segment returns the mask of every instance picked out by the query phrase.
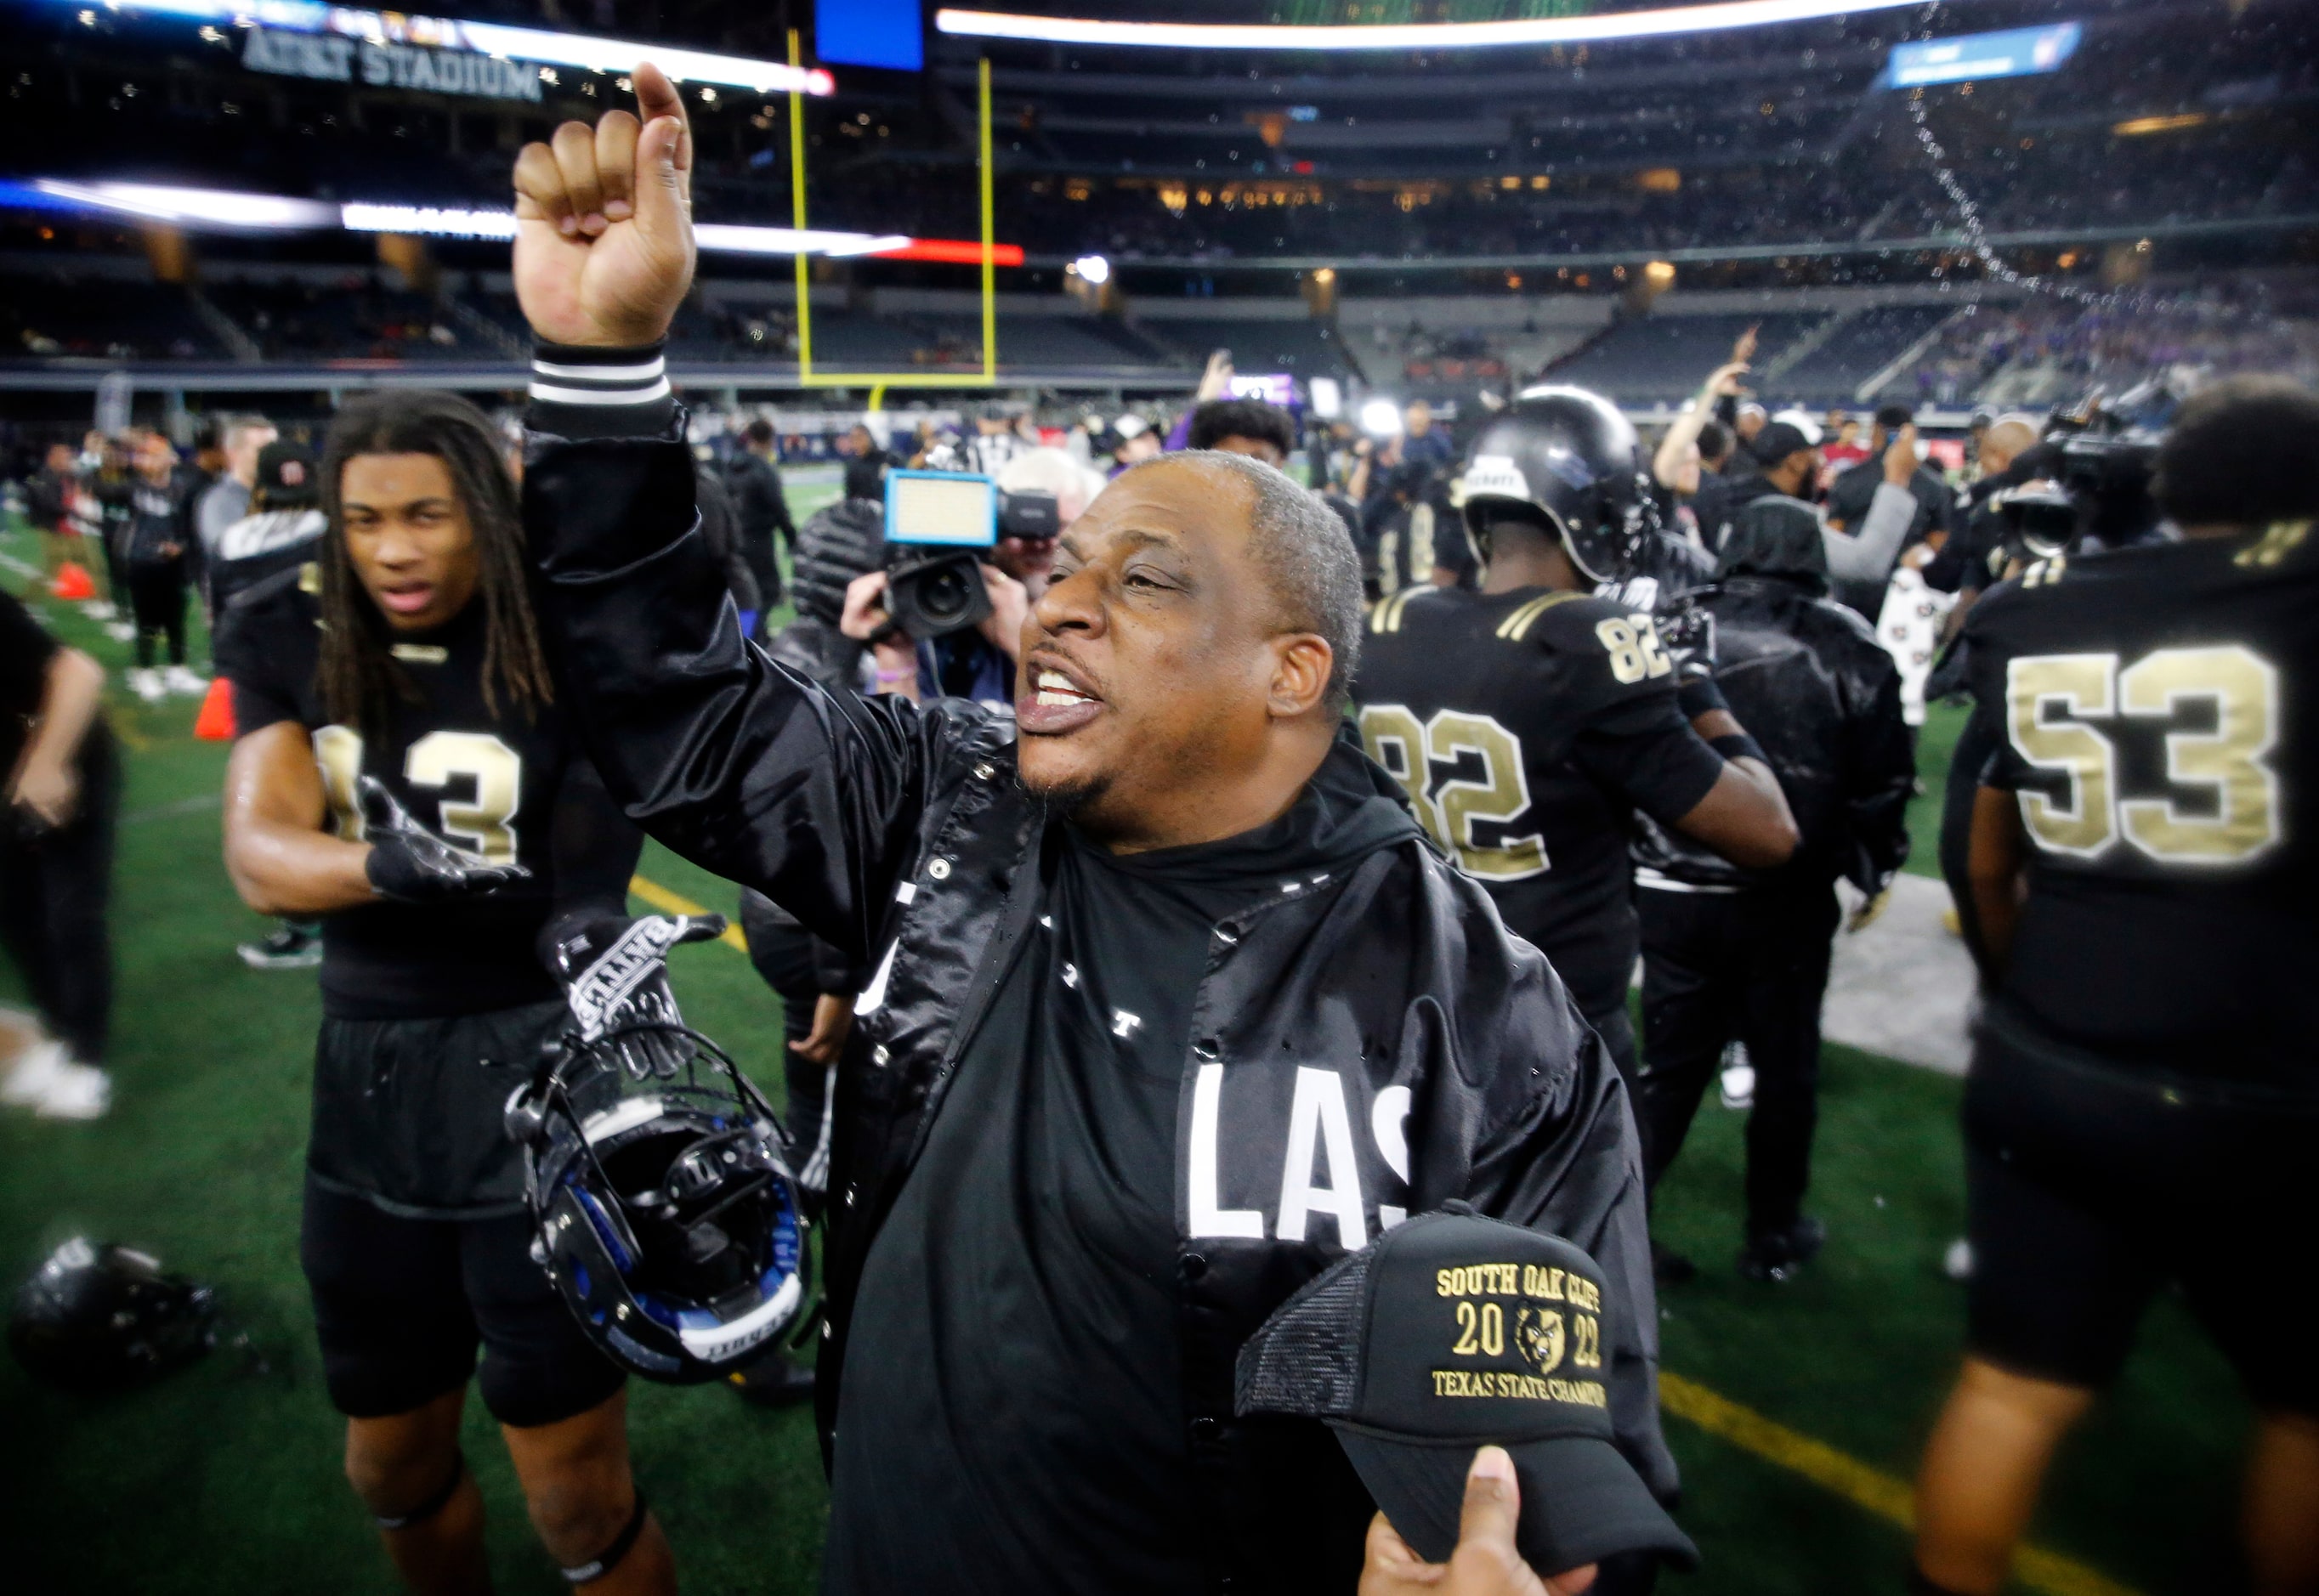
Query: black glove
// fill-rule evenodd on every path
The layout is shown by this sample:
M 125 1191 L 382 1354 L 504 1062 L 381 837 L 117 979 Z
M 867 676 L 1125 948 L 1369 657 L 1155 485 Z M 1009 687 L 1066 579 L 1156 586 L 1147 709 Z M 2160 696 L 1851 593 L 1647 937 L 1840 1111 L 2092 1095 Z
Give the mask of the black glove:
M 667 951 L 679 943 L 716 939 L 727 924 L 722 915 L 632 917 L 601 909 L 576 910 L 559 917 L 541 933 L 543 960 L 566 989 L 567 1002 L 583 1041 L 593 1041 L 610 1032 L 638 1024 L 681 1025 L 681 1015 L 667 980 L 665 960 Z M 691 1051 L 671 1036 L 648 1034 L 627 1038 L 613 1044 L 623 1066 L 634 1079 L 672 1078 Z
M 1693 719 L 1710 711 L 1728 708 L 1728 704 L 1713 679 L 1718 656 L 1714 614 L 1694 602 L 1680 601 L 1656 619 L 1663 647 L 1674 665 L 1679 706 L 1686 717 Z
M 364 774 L 357 779 L 356 790 L 371 849 L 365 866 L 368 881 L 382 897 L 408 904 L 444 904 L 481 897 L 528 876 L 530 871 L 517 863 L 494 864 L 459 848 L 424 828 L 376 778 Z

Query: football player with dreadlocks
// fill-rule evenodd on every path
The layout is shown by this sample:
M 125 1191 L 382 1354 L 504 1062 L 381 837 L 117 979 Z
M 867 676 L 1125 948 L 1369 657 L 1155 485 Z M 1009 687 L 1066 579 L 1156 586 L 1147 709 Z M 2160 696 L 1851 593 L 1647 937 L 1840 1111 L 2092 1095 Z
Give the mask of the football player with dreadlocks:
M 566 1008 L 542 951 L 571 974 L 605 928 L 625 926 L 626 890 L 642 841 L 607 796 L 554 694 L 528 587 L 517 496 L 489 421 L 465 399 L 393 391 L 352 401 L 334 422 L 319 473 L 328 525 L 313 564 L 281 572 L 239 594 L 222 625 L 217 659 L 234 686 L 238 739 L 226 778 L 226 863 L 244 900 L 262 914 L 323 919 L 322 998 L 302 1241 L 330 1399 L 348 1419 L 346 1471 L 404 1581 L 421 1591 L 486 1591 L 482 1499 L 457 1446 L 462 1411 L 480 1340 L 482 1395 L 503 1432 L 539 1536 L 572 1582 L 612 1593 L 673 1591 L 672 1553 L 629 1475 L 622 1372 L 589 1341 L 534 1258 L 519 1153 L 502 1129 L 502 1106 L 565 1023 Z
M 1665 639 L 1652 615 L 1600 592 L 1628 575 L 1651 527 L 1635 430 L 1611 404 L 1585 390 L 1559 386 L 1529 390 L 1479 435 L 1462 477 L 1465 527 L 1484 571 L 1479 590 L 1412 587 L 1376 606 L 1353 696 L 1368 753 L 1398 779 L 1433 838 L 1492 893 L 1509 927 L 1543 951 L 1627 1074 L 1634 1073 L 1634 1038 L 1625 996 L 1638 949 L 1626 836 L 1638 808 L 1747 867 L 1771 868 L 1787 861 L 1798 834 L 1781 789 L 1756 746 L 1725 708 L 1707 672 L 1710 635 Z

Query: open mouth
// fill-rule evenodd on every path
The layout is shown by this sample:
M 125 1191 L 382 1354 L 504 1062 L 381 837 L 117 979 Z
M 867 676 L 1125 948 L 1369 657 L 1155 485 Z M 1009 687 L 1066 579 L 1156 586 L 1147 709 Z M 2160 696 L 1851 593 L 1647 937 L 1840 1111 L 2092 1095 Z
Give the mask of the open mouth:
M 1019 696 L 1017 703 L 1018 729 L 1033 735 L 1060 735 L 1092 721 L 1103 709 L 1105 701 L 1068 671 L 1048 663 L 1035 663 L 1031 666 L 1028 690 Z
M 410 615 L 423 612 L 432 602 L 436 590 L 431 583 L 418 582 L 402 584 L 379 589 L 377 595 L 379 601 L 384 609 L 394 614 Z

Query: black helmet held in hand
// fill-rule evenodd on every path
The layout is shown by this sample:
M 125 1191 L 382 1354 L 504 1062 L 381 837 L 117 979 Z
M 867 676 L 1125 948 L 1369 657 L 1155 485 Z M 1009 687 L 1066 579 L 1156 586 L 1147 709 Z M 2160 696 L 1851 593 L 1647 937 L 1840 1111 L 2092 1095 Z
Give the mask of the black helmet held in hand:
M 1591 392 L 1570 386 L 1529 387 L 1481 431 L 1466 460 L 1460 487 L 1465 523 L 1477 558 L 1489 562 L 1491 526 L 1503 518 L 1541 524 L 1557 535 L 1582 573 L 1596 583 L 1626 575 L 1656 518 L 1655 504 L 1643 474 L 1644 460 L 1635 429 L 1611 401 Z
M 750 1363 L 798 1326 L 809 1307 L 810 1264 L 804 1222 L 769 1105 L 727 1056 L 710 1041 L 674 1022 L 645 1022 L 555 1043 L 536 1081 L 512 1095 L 504 1114 L 508 1133 L 523 1147 L 527 1203 L 536 1231 L 533 1250 L 587 1338 L 617 1364 L 649 1379 L 681 1384 L 720 1378 Z
M 112 1390 L 143 1384 L 200 1357 L 214 1342 L 214 1300 L 210 1289 L 163 1271 L 156 1258 L 130 1248 L 75 1238 L 58 1248 L 15 1295 L 7 1329 L 10 1349 L 30 1375 L 46 1384 L 75 1390 Z

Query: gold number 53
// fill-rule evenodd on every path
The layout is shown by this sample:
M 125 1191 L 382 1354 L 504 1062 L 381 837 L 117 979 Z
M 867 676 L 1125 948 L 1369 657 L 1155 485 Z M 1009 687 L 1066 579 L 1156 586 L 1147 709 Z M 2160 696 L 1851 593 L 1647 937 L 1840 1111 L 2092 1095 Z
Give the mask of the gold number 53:
M 2028 656 L 2008 663 L 2008 729 L 2014 749 L 2033 766 L 2067 778 L 2065 797 L 2025 789 L 2018 797 L 2026 830 L 2048 851 L 2089 859 L 2102 855 L 2122 834 L 2131 846 L 2161 863 L 2237 864 L 2275 845 L 2281 834 L 2279 782 L 2266 760 L 2278 740 L 2278 679 L 2275 668 L 2242 645 L 2157 650 L 2121 672 L 2117 654 L 2104 653 Z M 2170 720 L 2194 701 L 2214 705 L 2214 731 L 2170 730 L 2164 738 L 2167 780 L 2177 787 L 2203 789 L 2212 796 L 2212 813 L 2185 811 L 2172 796 L 2124 797 L 2119 793 L 2116 744 L 2096 724 L 2131 716 Z

